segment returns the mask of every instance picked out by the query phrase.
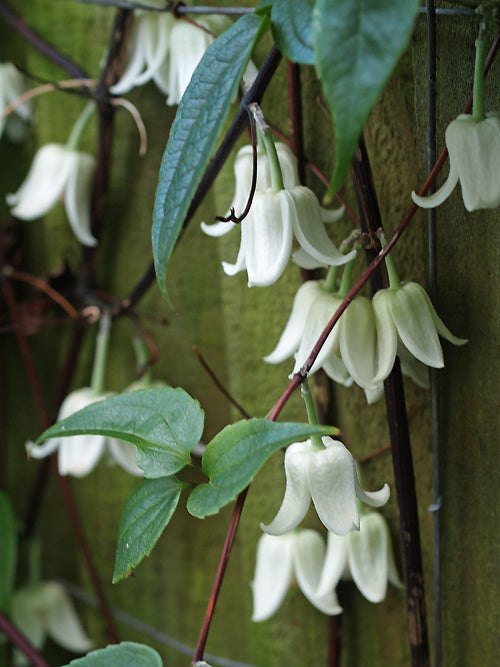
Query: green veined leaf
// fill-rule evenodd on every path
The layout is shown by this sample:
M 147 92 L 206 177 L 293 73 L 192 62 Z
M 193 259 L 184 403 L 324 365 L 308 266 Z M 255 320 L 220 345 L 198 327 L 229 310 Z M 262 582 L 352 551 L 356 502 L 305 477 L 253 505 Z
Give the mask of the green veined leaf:
M 66 667 L 70 665 L 74 667 L 162 667 L 162 661 L 159 654 L 152 648 L 142 644 L 131 642 L 123 642 L 116 645 L 110 645 L 105 648 L 94 651 L 81 658 L 71 661 Z
M 126 502 L 120 521 L 118 537 L 117 553 L 113 578 L 113 584 L 130 575 L 132 571 L 152 550 L 176 509 L 184 485 L 174 477 L 164 477 L 157 479 L 148 479 L 142 480 Z
M 0 610 L 7 613 L 10 613 L 10 604 L 12 593 L 14 588 L 17 557 L 17 534 L 15 517 L 8 497 L 4 492 L 0 491 Z
M 127 441 L 137 446 L 136 458 L 138 466 L 144 471 L 146 477 L 155 478 L 174 474 L 190 463 L 190 452 L 199 441 L 203 430 L 204 413 L 198 402 L 180 388 L 163 387 L 123 393 L 92 404 L 50 427 L 37 439 L 36 444 L 51 438 L 85 434 L 103 435 Z
M 242 17 L 210 46 L 202 58 L 180 103 L 161 164 L 153 217 L 152 240 L 154 260 L 158 283 L 163 294 L 168 299 L 166 288 L 166 269 L 191 201 L 215 146 L 221 129 L 227 117 L 230 106 L 255 44 L 269 24 L 269 18 L 247 15 Z
M 311 32 L 312 12 L 314 5 L 314 0 L 273 0 L 271 16 L 273 37 L 279 50 L 288 58 L 294 62 L 309 65 L 314 64 L 314 53 L 312 47 L 312 37 Z
M 310 424 L 276 423 L 263 419 L 253 419 L 246 421 L 241 421 L 226 427 L 216 435 L 208 445 L 202 459 L 202 468 L 209 478 L 209 483 L 200 485 L 193 490 L 188 498 L 187 509 L 194 516 L 200 518 L 217 513 L 219 509 L 234 499 L 249 483 L 271 454 L 281 448 L 294 442 L 304 440 L 314 434 L 331 435 L 338 433 L 338 428 L 327 426 L 315 426 Z
M 370 111 L 408 43 L 419 4 L 416 0 L 317 0 L 313 13 L 312 36 L 316 67 L 333 117 L 335 133 L 335 168 L 329 190 L 331 196 L 341 184 L 349 169 L 364 124 Z

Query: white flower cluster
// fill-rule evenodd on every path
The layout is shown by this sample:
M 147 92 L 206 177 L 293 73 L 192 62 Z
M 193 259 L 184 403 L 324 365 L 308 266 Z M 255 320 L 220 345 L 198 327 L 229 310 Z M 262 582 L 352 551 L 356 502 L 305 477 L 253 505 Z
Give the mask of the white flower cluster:
M 396 567 L 388 525 L 382 515 L 376 512 L 361 514 L 359 532 L 351 532 L 342 537 L 329 532 L 326 549 L 324 540 L 318 532 L 309 529 L 297 530 L 280 536 L 262 535 L 258 544 L 254 579 L 252 583 L 253 599 L 253 613 L 252 620 L 257 622 L 267 620 L 275 613 L 285 598 L 289 586 L 294 578 L 305 596 L 317 609 L 328 615 L 336 615 L 342 612 L 335 589 L 341 579 L 352 579 L 364 597 L 372 603 L 379 603 L 385 599 L 388 581 L 400 589 L 402 585 Z
M 426 366 L 440 368 L 444 366 L 443 355 L 438 334 L 457 345 L 462 345 L 468 341 L 453 336 L 438 316 L 425 290 L 418 283 L 408 282 L 397 288 L 380 289 L 371 300 L 359 295 L 349 305 L 336 324 L 319 353 L 311 369 L 312 374 L 321 367 L 328 376 L 338 383 L 348 386 L 355 382 L 364 389 L 369 403 L 376 401 L 381 395 L 383 388 L 382 382 L 390 374 L 397 354 L 400 359 L 403 372 L 421 386 L 428 387 L 428 375 Z M 263 359 L 270 364 L 279 363 L 295 354 L 294 373 L 298 372 L 307 359 L 320 335 L 342 302 L 342 296 L 326 291 L 320 281 L 307 281 L 299 288 L 295 297 L 290 317 L 275 349 Z

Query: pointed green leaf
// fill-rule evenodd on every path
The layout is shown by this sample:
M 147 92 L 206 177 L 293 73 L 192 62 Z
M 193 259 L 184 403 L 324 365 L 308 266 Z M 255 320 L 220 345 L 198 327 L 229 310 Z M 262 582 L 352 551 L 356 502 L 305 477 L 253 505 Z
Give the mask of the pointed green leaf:
M 166 288 L 166 269 L 191 201 L 215 146 L 221 129 L 226 119 L 238 86 L 255 44 L 269 24 L 269 18 L 247 15 L 242 17 L 210 46 L 197 67 L 180 103 L 161 164 L 153 217 L 152 240 L 154 260 L 158 283 L 163 294 L 168 299 Z
M 113 584 L 130 575 L 134 567 L 138 565 L 143 558 L 149 555 L 160 536 L 170 520 L 177 506 L 183 486 L 181 482 L 174 477 L 164 477 L 157 479 L 148 479 L 142 480 L 126 502 L 120 521 L 118 536 L 117 552 L 113 577 Z
M 349 169 L 364 124 L 370 111 L 408 43 L 419 4 L 418 0 L 364 0 L 357 2 L 350 0 L 317 0 L 313 13 L 312 38 L 317 72 L 322 84 L 333 118 L 335 133 L 335 168 L 328 194 L 333 194 L 342 183 Z
M 295 62 L 308 65 L 314 64 L 314 53 L 312 47 L 311 25 L 314 0 L 273 0 L 271 16 L 273 37 L 279 50 L 289 59 Z
M 116 645 L 110 645 L 103 649 L 96 650 L 91 652 L 84 657 L 71 661 L 66 667 L 70 665 L 74 667 L 162 667 L 162 661 L 159 654 L 151 647 L 142 644 L 131 642 L 123 642 Z
M 189 396 L 182 388 L 163 387 L 123 393 L 92 404 L 50 427 L 37 439 L 36 444 L 50 438 L 86 434 L 103 435 L 127 441 L 137 446 L 136 458 L 137 464 L 144 472 L 146 477 L 157 478 L 174 474 L 190 463 L 190 452 L 199 441 L 203 430 L 204 413 L 197 401 Z
M 188 498 L 187 509 L 194 516 L 200 518 L 217 513 L 219 509 L 234 499 L 249 483 L 271 454 L 283 447 L 295 442 L 304 440 L 314 434 L 331 435 L 338 433 L 338 428 L 327 426 L 316 426 L 309 424 L 285 423 L 276 423 L 263 419 L 253 419 L 246 421 L 241 421 L 226 427 L 216 435 L 212 441 L 208 444 L 202 459 L 202 468 L 209 478 L 209 483 L 200 485 L 193 490 Z
M 4 492 L 0 491 L 0 610 L 9 614 L 11 597 L 14 588 L 17 557 L 17 534 L 15 517 L 8 497 Z

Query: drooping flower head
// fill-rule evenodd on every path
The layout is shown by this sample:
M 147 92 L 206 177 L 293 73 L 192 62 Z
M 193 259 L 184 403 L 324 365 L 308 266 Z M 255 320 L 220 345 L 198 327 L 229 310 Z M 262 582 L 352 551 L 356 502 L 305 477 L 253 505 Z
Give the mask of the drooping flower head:
M 310 602 L 318 609 L 327 615 L 336 615 L 342 612 L 333 587 L 324 594 L 317 594 L 322 574 L 325 557 L 325 544 L 320 534 L 313 530 L 298 530 L 280 536 L 262 535 L 258 544 L 254 579 L 252 583 L 253 599 L 253 613 L 252 620 L 256 622 L 267 620 L 275 613 L 283 601 L 291 582 L 295 578 L 301 590 Z
M 322 437 L 323 449 L 317 449 L 310 440 L 294 443 L 287 448 L 285 458 L 286 489 L 282 504 L 274 520 L 268 525 L 261 524 L 261 528 L 270 535 L 282 535 L 296 528 L 305 516 L 312 500 L 319 518 L 329 531 L 341 535 L 359 529 L 359 515 L 356 498 L 374 507 L 379 507 L 387 503 L 390 493 L 387 483 L 377 492 L 364 492 L 359 483 L 353 457 L 342 443 L 327 436 Z
M 43 216 L 63 197 L 69 223 L 75 235 L 82 244 L 88 246 L 94 246 L 98 243 L 90 231 L 90 214 L 91 192 L 95 167 L 95 158 L 88 154 L 72 149 L 60 144 L 52 143 L 43 146 L 37 151 L 29 171 L 24 181 L 16 193 L 8 194 L 6 199 L 13 216 L 23 220 L 33 220 Z
M 445 201 L 460 180 L 464 205 L 468 211 L 495 208 L 500 205 L 500 112 L 488 114 L 483 120 L 477 121 L 470 115 L 461 115 L 449 124 L 446 130 L 445 138 L 450 160 L 450 169 L 448 179 L 440 189 L 432 195 L 423 198 L 412 191 L 412 199 L 418 205 L 424 208 L 436 207 Z

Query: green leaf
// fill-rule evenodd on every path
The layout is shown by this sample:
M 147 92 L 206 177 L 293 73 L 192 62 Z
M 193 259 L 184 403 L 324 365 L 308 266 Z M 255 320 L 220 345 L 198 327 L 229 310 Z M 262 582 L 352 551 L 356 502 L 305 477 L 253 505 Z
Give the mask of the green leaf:
M 312 47 L 311 25 L 314 0 L 273 0 L 271 16 L 273 37 L 279 50 L 288 58 L 294 62 L 309 65 L 314 65 L 314 53 Z
M 197 401 L 180 388 L 163 387 L 123 393 L 90 405 L 52 426 L 37 439 L 36 444 L 50 438 L 86 434 L 104 435 L 127 441 L 137 446 L 136 458 L 138 466 L 143 470 L 146 477 L 155 478 L 172 475 L 191 462 L 190 452 L 199 441 L 203 430 L 204 413 Z
M 154 260 L 158 283 L 163 294 L 168 299 L 166 288 L 166 269 L 191 201 L 215 146 L 221 129 L 226 119 L 238 86 L 255 44 L 269 24 L 269 18 L 247 15 L 242 17 L 210 46 L 197 67 L 180 103 L 161 164 L 153 217 L 152 240 Z
M 317 0 L 313 13 L 312 38 L 317 72 L 322 84 L 333 118 L 335 134 L 335 167 L 328 193 L 330 197 L 342 183 L 350 167 L 362 129 L 370 111 L 408 43 L 419 4 L 418 0 L 362 0 L 354 2 L 350 0 Z
M 193 490 L 188 498 L 187 509 L 194 516 L 200 518 L 217 513 L 219 509 L 234 499 L 249 483 L 271 454 L 283 447 L 297 441 L 305 440 L 314 434 L 331 435 L 338 433 L 338 428 L 327 426 L 316 426 L 309 424 L 285 423 L 276 423 L 263 419 L 253 419 L 246 421 L 241 421 L 226 427 L 216 435 L 212 441 L 208 444 L 202 459 L 202 468 L 209 478 L 209 483 L 200 485 Z
M 176 477 L 163 477 L 158 479 L 148 479 L 142 480 L 126 502 L 120 521 L 118 537 L 117 553 L 113 578 L 113 583 L 120 581 L 131 574 L 133 568 L 137 566 L 143 558 L 149 555 L 173 515 L 178 503 L 184 485 Z
M 17 534 L 15 517 L 8 497 L 4 492 L 0 491 L 0 610 L 8 614 L 10 611 L 10 606 L 11 596 L 14 588 L 17 557 Z
M 131 642 L 123 642 L 116 645 L 110 645 L 103 649 L 96 650 L 91 652 L 84 657 L 71 661 L 66 667 L 70 665 L 74 667 L 162 667 L 162 661 L 159 654 L 152 648 L 142 644 Z

